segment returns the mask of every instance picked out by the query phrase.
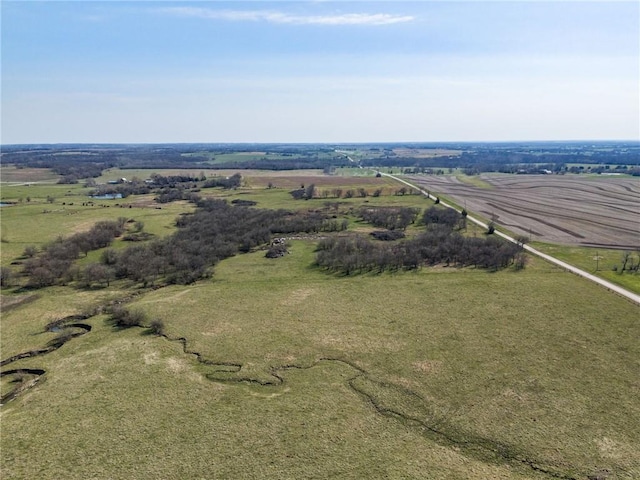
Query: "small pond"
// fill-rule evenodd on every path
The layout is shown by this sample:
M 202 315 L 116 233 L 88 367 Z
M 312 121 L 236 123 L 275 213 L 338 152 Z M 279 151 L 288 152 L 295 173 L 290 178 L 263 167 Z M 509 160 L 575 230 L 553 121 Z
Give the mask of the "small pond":
M 97 195 L 91 196 L 92 199 L 101 200 L 102 200 L 123 199 L 122 194 L 118 193 L 117 194 L 113 194 Z

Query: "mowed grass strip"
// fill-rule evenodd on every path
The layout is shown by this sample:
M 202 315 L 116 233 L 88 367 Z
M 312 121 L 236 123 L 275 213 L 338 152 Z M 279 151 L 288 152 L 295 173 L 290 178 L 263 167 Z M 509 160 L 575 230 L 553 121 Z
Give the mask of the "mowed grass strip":
M 627 269 L 631 263 L 635 264 L 639 261 L 640 247 L 635 251 L 602 248 L 556 245 L 534 242 L 532 246 L 541 251 L 603 278 L 635 293 L 640 293 L 640 276 L 638 272 L 622 271 L 623 257 L 629 255 Z

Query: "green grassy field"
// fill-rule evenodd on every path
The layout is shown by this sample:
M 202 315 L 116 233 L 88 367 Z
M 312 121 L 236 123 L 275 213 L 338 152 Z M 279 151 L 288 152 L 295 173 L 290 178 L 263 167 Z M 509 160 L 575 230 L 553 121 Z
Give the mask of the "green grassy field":
M 473 176 L 462 174 L 458 174 L 457 177 L 459 179 L 464 183 L 470 184 L 479 188 L 486 189 L 490 189 L 494 188 L 490 183 L 482 179 L 478 176 Z
M 613 249 L 581 247 L 576 247 L 561 245 L 555 245 L 538 242 L 533 242 L 532 246 L 541 251 L 580 268 L 586 271 L 625 288 L 636 293 L 640 293 L 640 274 L 636 272 L 621 271 L 623 261 L 622 257 L 627 253 L 629 254 L 633 262 L 637 264 L 639 252 L 627 252 Z
M 532 258 L 524 271 L 506 270 L 494 273 L 474 269 L 430 268 L 415 272 L 338 277 L 313 267 L 315 240 L 292 240 L 289 256 L 267 260 L 261 250 L 219 262 L 211 279 L 189 285 L 142 291 L 120 280 L 108 288 L 85 290 L 59 286 L 32 292 L 3 291 L 1 359 L 45 346 L 56 334 L 42 332 L 45 323 L 123 298 L 130 299 L 128 306 L 164 322 L 167 338 L 150 335 L 146 328 L 115 329 L 104 314 L 87 319 L 93 330 L 46 355 L 20 360 L 4 367 L 46 369 L 42 382 L 2 407 L 1 460 L 2 478 L 276 478 L 583 479 L 608 472 L 611 479 L 640 478 L 640 426 L 631 419 L 639 418 L 639 307 L 587 281 Z M 174 217 L 192 207 L 178 202 L 162 208 L 91 208 L 72 215 L 41 214 L 43 205 L 20 205 L 3 209 L 2 265 L 9 263 L 21 240 L 40 245 L 56 232 L 61 221 L 70 232 L 120 212 L 145 222 L 145 229 L 159 235 L 172 232 Z M 320 209 L 325 200 L 293 201 L 285 189 L 243 189 L 224 195 L 258 200 L 259 206 Z M 433 204 L 420 196 L 394 196 L 346 200 L 346 205 L 364 202 L 427 207 Z M 2 377 L 2 394 L 13 388 L 12 377 Z M 22 295 L 30 301 L 11 307 Z
M 77 196 L 63 205 L 58 201 L 52 204 L 32 201 L 32 203 L 2 208 L 0 255 L 2 265 L 6 265 L 21 255 L 26 247 L 32 245 L 39 247 L 55 239 L 60 235 L 65 236 L 90 229 L 92 225 L 101 220 L 115 220 L 122 217 L 135 221 L 144 222 L 144 230 L 159 237 L 174 231 L 176 218 L 180 213 L 192 211 L 194 207 L 184 202 L 165 204 L 159 209 L 149 205 L 152 197 L 136 197 L 129 200 L 107 200 L 97 201 L 91 206 L 83 206 L 82 203 L 90 199 L 85 196 Z M 124 201 L 133 208 L 123 208 L 116 205 L 124 205 Z

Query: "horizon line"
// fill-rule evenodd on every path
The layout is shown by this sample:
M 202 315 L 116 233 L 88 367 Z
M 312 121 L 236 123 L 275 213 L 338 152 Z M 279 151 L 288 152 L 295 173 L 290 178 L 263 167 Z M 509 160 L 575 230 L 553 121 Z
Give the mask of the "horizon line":
M 72 142 L 34 142 L 0 143 L 0 148 L 5 147 L 37 145 L 44 146 L 77 145 L 188 145 L 199 145 L 203 144 L 214 145 L 364 145 L 373 144 L 377 145 L 392 144 L 444 144 L 459 143 L 470 144 L 503 143 L 602 143 L 640 143 L 640 139 L 575 139 L 549 140 L 545 139 L 525 140 L 429 140 L 423 141 L 417 140 L 395 141 L 338 141 L 334 142 L 328 141 L 189 141 L 145 142 L 90 142 L 86 141 Z

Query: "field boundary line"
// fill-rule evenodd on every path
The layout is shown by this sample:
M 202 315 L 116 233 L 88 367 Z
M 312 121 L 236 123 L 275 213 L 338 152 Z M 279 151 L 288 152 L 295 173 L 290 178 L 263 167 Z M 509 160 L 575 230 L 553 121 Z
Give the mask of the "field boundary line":
M 640 296 L 608 281 L 587 272 L 583 270 L 542 252 L 524 243 L 523 247 L 526 251 L 568 271 L 598 284 L 626 298 L 639 305 L 640 305 Z M 437 197 L 408 181 L 391 174 L 375 171 L 378 173 L 408 186 L 419 191 L 423 195 L 430 199 L 435 201 Z M 484 229 L 488 229 L 488 224 L 468 214 L 466 218 Z M 495 230 L 495 234 L 513 243 L 519 243 L 516 239 L 502 232 Z M 450 204 L 444 201 L 440 200 L 440 205 L 454 210 L 460 213 L 462 211 Z

